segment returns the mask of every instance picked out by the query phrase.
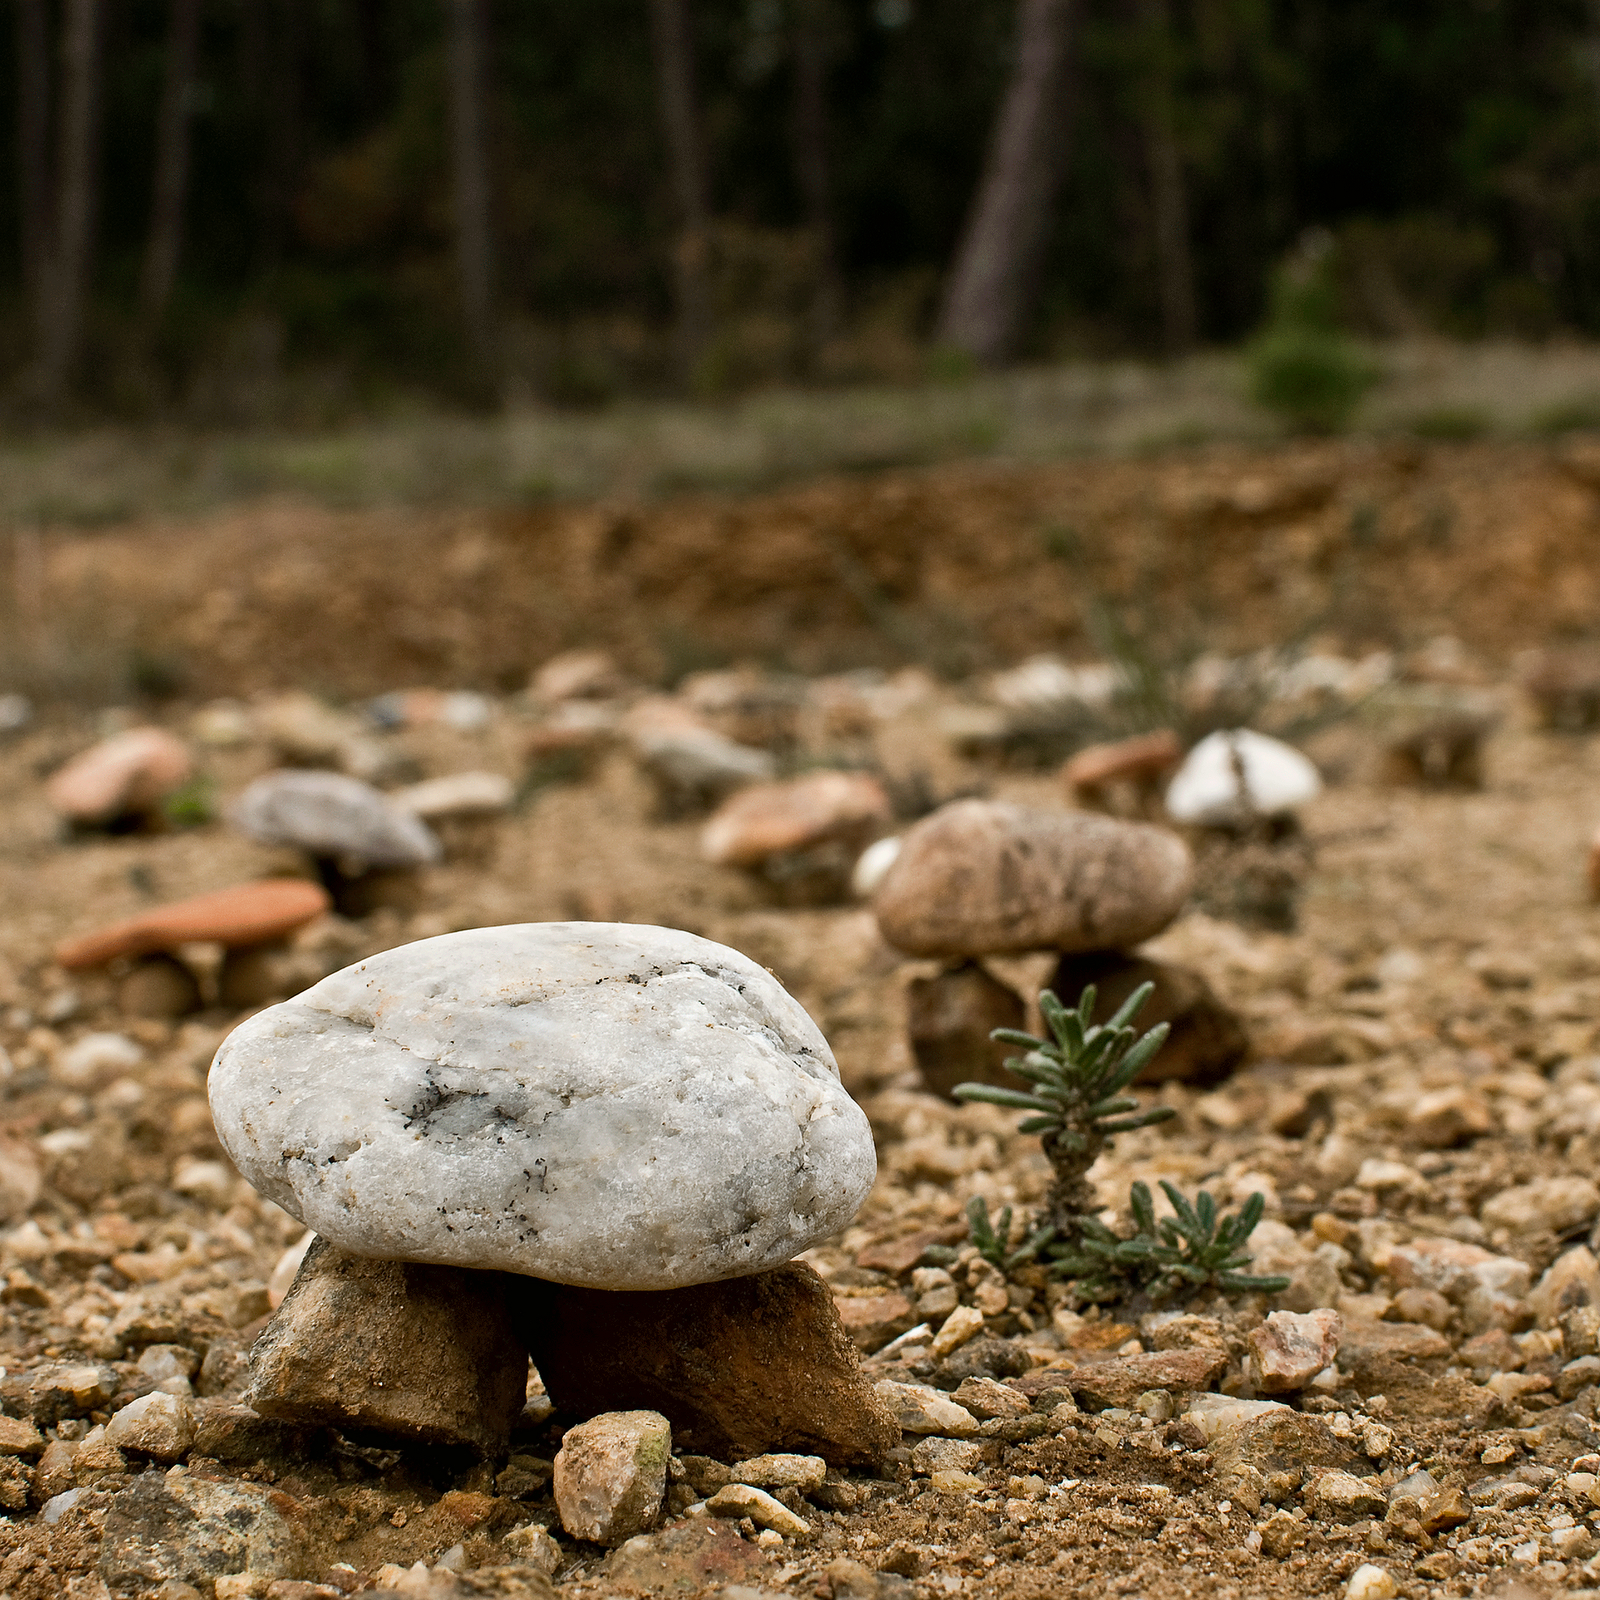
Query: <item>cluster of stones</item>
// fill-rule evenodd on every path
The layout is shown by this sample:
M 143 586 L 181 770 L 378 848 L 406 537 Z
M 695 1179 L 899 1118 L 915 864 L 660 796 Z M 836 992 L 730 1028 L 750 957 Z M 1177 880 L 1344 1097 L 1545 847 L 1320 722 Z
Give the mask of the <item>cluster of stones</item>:
M 1009 1049 L 989 1042 L 992 1029 L 1022 1027 L 1027 1012 L 1021 996 L 983 964 L 984 958 L 1050 951 L 1060 958 L 1050 986 L 1070 1003 L 1089 982 L 1099 986 L 1098 1020 L 1104 1020 L 1147 978 L 1158 986 L 1140 1024 L 1170 1023 L 1172 1036 L 1148 1073 L 1205 1080 L 1223 1076 L 1243 1057 L 1248 1043 L 1238 1023 L 1195 972 L 1145 960 L 1128 952 L 1169 925 L 1188 897 L 1192 867 L 1184 842 L 1169 830 L 1090 813 L 1034 810 L 1007 803 L 971 800 L 949 804 L 909 829 L 870 902 L 885 941 L 910 955 L 935 958 L 946 964 L 936 976 L 913 980 L 909 992 L 911 1044 L 923 1081 L 934 1092 L 947 1093 L 964 1078 L 1014 1084 L 1002 1065 Z

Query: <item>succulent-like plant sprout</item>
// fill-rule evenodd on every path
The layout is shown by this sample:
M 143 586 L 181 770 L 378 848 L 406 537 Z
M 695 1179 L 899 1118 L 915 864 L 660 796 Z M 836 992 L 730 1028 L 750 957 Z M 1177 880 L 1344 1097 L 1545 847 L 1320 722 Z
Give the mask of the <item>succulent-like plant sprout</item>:
M 1028 1111 L 1018 1131 L 1039 1134 L 1055 1175 L 1044 1210 L 1027 1236 L 1012 1244 L 1010 1206 L 991 1224 L 986 1201 L 976 1196 L 967 1207 L 971 1239 L 985 1259 L 1006 1273 L 1029 1262 L 1045 1263 L 1053 1275 L 1071 1278 L 1081 1300 L 1112 1299 L 1139 1290 L 1157 1299 L 1179 1290 L 1213 1286 L 1238 1292 L 1287 1288 L 1288 1278 L 1249 1275 L 1238 1270 L 1250 1264 L 1243 1246 L 1263 1214 L 1263 1197 L 1254 1193 L 1238 1213 L 1219 1218 L 1214 1198 L 1203 1190 L 1192 1206 L 1170 1182 L 1161 1181 L 1176 1216 L 1157 1222 L 1149 1186 L 1135 1181 L 1129 1195 L 1136 1231 L 1124 1239 L 1100 1221 L 1087 1173 L 1115 1134 L 1167 1121 L 1177 1113 L 1169 1106 L 1140 1110 L 1138 1099 L 1123 1092 L 1165 1041 L 1169 1028 L 1163 1023 L 1140 1036 L 1132 1024 L 1155 987 L 1146 982 L 1104 1026 L 1091 1023 L 1097 996 L 1094 986 L 1085 987 L 1076 1008 L 1068 1008 L 1048 989 L 1040 995 L 1040 1009 L 1052 1037 L 1048 1041 L 1015 1030 L 997 1029 L 992 1038 L 1024 1047 L 1026 1054 L 1006 1060 L 1007 1068 L 1033 1086 L 1029 1092 L 969 1082 L 955 1087 L 956 1097 Z
M 1170 1120 L 1176 1113 L 1170 1106 L 1140 1110 L 1137 1099 L 1122 1092 L 1164 1043 L 1170 1028 L 1163 1022 L 1140 1037 L 1131 1022 L 1148 1000 L 1154 985 L 1141 984 L 1106 1025 L 1091 1023 L 1098 992 L 1093 985 L 1084 988 L 1077 1007 L 1069 1010 L 1050 989 L 1040 995 L 1040 1009 L 1052 1038 L 1044 1040 L 1016 1030 L 996 1029 L 993 1039 L 1022 1047 L 1026 1054 L 1006 1059 L 1006 1069 L 1033 1085 L 1029 1092 L 970 1082 L 958 1085 L 952 1092 L 960 1100 L 983 1101 L 1032 1113 L 1019 1124 L 1020 1133 L 1038 1133 L 1055 1175 L 1042 1221 L 1063 1238 L 1074 1237 L 1079 1219 L 1097 1209 L 1086 1175 L 1114 1134 Z

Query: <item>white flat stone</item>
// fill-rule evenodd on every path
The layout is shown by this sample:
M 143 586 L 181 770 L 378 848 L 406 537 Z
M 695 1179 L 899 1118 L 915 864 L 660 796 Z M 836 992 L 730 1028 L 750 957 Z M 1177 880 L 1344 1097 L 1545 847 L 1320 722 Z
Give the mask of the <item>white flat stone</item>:
M 677 930 L 625 924 L 547 923 L 471 930 L 413 943 L 369 958 L 250 1018 L 223 1042 L 209 1077 L 213 1117 L 228 1154 L 254 1187 L 339 1248 L 360 1256 L 507 1270 L 571 1284 L 610 1289 L 666 1289 L 773 1268 L 849 1222 L 874 1181 L 876 1162 L 868 1121 L 841 1086 L 832 1053 L 810 1017 L 763 968 L 733 950 Z

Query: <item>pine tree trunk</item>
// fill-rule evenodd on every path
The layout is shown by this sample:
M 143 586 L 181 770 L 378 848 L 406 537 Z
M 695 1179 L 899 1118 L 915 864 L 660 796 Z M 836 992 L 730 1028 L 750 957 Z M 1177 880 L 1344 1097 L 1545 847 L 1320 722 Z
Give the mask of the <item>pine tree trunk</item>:
M 158 135 L 151 218 L 140 288 L 141 336 L 146 343 L 154 339 L 164 317 L 174 287 L 181 248 L 189 166 L 189 135 L 199 32 L 200 0 L 172 0 L 162 99 L 158 119 Z
M 495 359 L 493 303 L 493 256 L 488 167 L 486 93 L 489 38 L 487 0 L 447 0 L 449 15 L 456 258 L 463 317 L 476 376 L 492 388 Z
M 794 36 L 795 95 L 794 126 L 797 174 L 816 255 L 810 334 L 814 348 L 822 348 L 837 334 L 841 322 L 842 298 L 834 235 L 828 138 L 826 0 L 797 0 Z
M 1064 104 L 1074 0 L 1020 0 L 1015 61 L 993 128 L 987 160 L 949 278 L 938 327 L 940 342 L 962 349 L 986 363 L 999 363 L 1011 355 L 1030 311 L 1047 230 L 1048 214 L 1058 183 L 1065 145 Z
M 697 100 L 692 21 L 688 0 L 651 0 L 652 29 L 660 111 L 666 138 L 679 233 L 674 248 L 673 259 L 679 363 L 685 379 L 692 381 L 710 339 L 712 322 L 709 271 L 709 182 Z
M 39 354 L 39 394 L 46 408 L 56 407 L 67 393 L 80 355 L 86 295 L 90 278 L 99 170 L 100 81 L 103 0 L 66 0 L 63 28 L 62 83 L 55 221 L 42 302 L 44 307 Z
M 1152 209 L 1165 349 L 1169 355 L 1181 354 L 1193 345 L 1196 334 L 1196 312 L 1185 175 L 1173 124 L 1173 96 L 1167 59 L 1170 48 L 1170 17 L 1166 0 L 1139 0 L 1140 19 L 1153 51 L 1154 65 L 1146 96 L 1145 141 L 1150 172 Z
M 43 328 L 41 296 L 45 280 L 51 227 L 49 139 L 50 89 L 49 43 L 45 0 L 17 0 L 17 40 L 18 82 L 17 86 L 20 225 L 24 284 L 35 325 L 36 341 Z

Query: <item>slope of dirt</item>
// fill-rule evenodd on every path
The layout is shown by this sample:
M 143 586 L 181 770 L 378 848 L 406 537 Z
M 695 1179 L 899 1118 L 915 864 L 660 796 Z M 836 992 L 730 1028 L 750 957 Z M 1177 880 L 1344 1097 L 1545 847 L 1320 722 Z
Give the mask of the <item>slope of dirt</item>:
M 294 683 L 344 697 L 422 681 L 507 688 L 523 682 L 530 666 L 572 644 L 603 644 L 647 679 L 741 657 L 813 671 L 916 659 L 955 674 L 1045 649 L 1086 650 L 1084 600 L 1099 595 L 1121 605 L 1163 650 L 1189 642 L 1236 650 L 1316 629 L 1352 648 L 1458 633 L 1489 654 L 1592 627 L 1600 583 L 1592 558 L 1600 498 L 1572 453 L 1524 445 L 1428 446 L 1350 442 L 1024 468 L 967 465 L 867 479 L 842 479 L 755 497 L 507 512 L 335 512 L 271 503 L 198 521 L 48 535 L 17 617 L 13 648 L 38 684 L 110 692 L 136 653 L 211 695 Z

